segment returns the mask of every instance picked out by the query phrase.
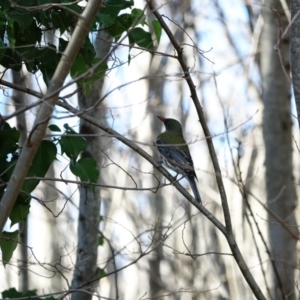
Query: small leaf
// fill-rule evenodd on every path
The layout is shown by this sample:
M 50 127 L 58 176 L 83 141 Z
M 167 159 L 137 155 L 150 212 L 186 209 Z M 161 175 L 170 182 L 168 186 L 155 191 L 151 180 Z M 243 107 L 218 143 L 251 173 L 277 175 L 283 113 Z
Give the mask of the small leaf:
M 6 48 L 5 51 L 4 55 L 0 62 L 1 65 L 5 68 L 10 68 L 14 70 L 15 71 L 20 71 L 22 66 L 22 57 L 15 51 L 14 51 L 10 48 Z
M 41 300 L 55 300 L 55 298 L 51 296 L 52 297 L 37 297 L 37 291 L 35 290 L 31 290 L 22 292 L 18 292 L 15 288 L 11 288 L 2 292 L 2 297 L 6 299 L 13 299 L 20 298 L 25 299 L 26 296 L 28 300 L 30 299 Z
M 105 270 L 100 268 L 98 268 L 98 276 L 101 277 L 105 276 L 106 274 Z
M 12 9 L 10 14 L 9 12 L 8 14 L 9 18 L 13 20 L 17 23 L 18 23 L 19 27 L 20 28 L 22 32 L 30 26 L 34 20 L 31 14 L 27 14 L 15 13 Z
M 59 38 L 59 50 L 62 54 L 64 52 L 68 44 L 68 40 L 67 42 L 65 39 Z
M 132 0 L 128 1 L 124 0 L 107 0 L 104 7 L 100 10 L 100 12 L 97 16 L 97 21 L 102 24 L 104 28 L 106 28 L 114 24 L 116 19 L 119 14 L 121 10 L 132 7 L 134 5 L 134 1 Z
M 137 44 L 139 46 L 147 49 L 152 50 L 154 49 L 153 40 L 152 42 L 151 34 L 148 32 L 147 32 L 141 28 L 137 27 L 139 28 L 135 28 L 131 31 L 129 35 L 129 39 L 131 43 L 133 42 Z
M 8 123 L 4 123 L 0 131 L 0 146 L 1 144 L 0 151 L 0 162 L 3 158 L 4 159 L 6 160 L 8 155 L 14 153 L 18 148 L 18 141 L 20 136 L 20 132 L 14 127 L 12 129 Z M 0 166 L 0 170 L 2 169 Z
M 57 149 L 55 145 L 52 141 L 44 140 L 43 140 L 38 149 L 32 163 L 30 168 L 27 174 L 27 177 L 44 177 L 48 170 L 50 166 L 56 157 L 57 151 Z M 33 191 L 38 184 L 40 180 L 26 180 L 22 186 L 22 190 L 29 194 Z
M 21 204 L 16 202 L 14 205 L 9 217 L 11 221 L 11 227 L 21 221 L 26 220 L 27 217 L 29 213 L 30 207 L 30 197 L 27 198 L 29 198 L 26 202 Z
M 125 32 L 129 27 L 126 26 L 126 21 L 124 15 L 122 15 L 118 17 L 113 25 L 108 28 L 108 30 L 109 34 L 115 38 L 115 41 L 118 41 L 120 38 L 123 32 Z M 131 21 L 129 21 L 129 24 L 131 24 Z M 125 19 L 122 19 L 123 18 Z
M 154 31 L 157 41 L 157 45 L 158 43 L 159 45 L 161 36 L 162 32 L 162 29 L 161 24 L 156 20 L 154 20 L 153 19 L 152 24 Z
M 0 37 L 0 61 L 1 61 L 5 53 L 6 49 L 5 50 L 5 45 L 2 39 Z
M 48 86 L 50 82 L 61 57 L 61 53 L 57 53 L 57 50 L 55 46 L 49 44 L 47 48 L 42 49 L 38 49 L 36 48 L 34 52 L 35 61 L 37 64 L 37 68 L 42 72 L 44 81 L 47 86 Z M 32 61 L 31 59 L 29 62 Z
M 131 14 L 133 18 L 132 23 L 133 26 L 135 24 L 138 19 L 140 21 L 136 24 L 140 24 L 145 25 L 147 24 L 146 19 L 146 17 L 143 11 L 144 10 L 133 8 Z
M 54 132 L 61 132 L 61 130 L 57 125 L 53 124 L 52 124 L 48 126 L 49 129 Z
M 86 146 L 86 141 L 83 137 L 69 136 L 62 136 L 59 142 L 61 147 L 62 153 L 62 154 L 66 153 L 67 156 L 71 159 L 76 161 L 80 153 L 85 150 Z M 66 133 L 71 133 L 67 131 Z M 74 134 L 73 131 L 72 134 Z
M 15 288 L 11 288 L 8 290 L 6 290 L 2 292 L 2 297 L 6 299 L 11 299 L 18 298 L 22 296 L 22 293 L 18 292 Z
M 77 161 L 72 160 L 70 164 L 70 169 L 74 175 L 79 177 L 81 181 L 89 181 L 93 183 L 96 183 L 98 179 L 99 175 L 99 170 L 97 167 L 96 161 L 94 159 L 90 158 L 82 158 Z
M 70 72 L 73 79 L 74 79 L 80 75 L 86 72 L 90 67 L 91 66 L 87 65 L 85 58 L 79 55 L 74 62 L 71 68 Z
M 104 238 L 101 236 L 99 236 L 98 243 L 99 246 L 103 246 L 104 244 Z
M 16 39 L 14 33 L 14 20 L 10 19 L 7 19 L 7 33 L 9 44 L 10 47 L 13 48 L 15 47 Z
M 0 246 L 2 253 L 2 259 L 4 266 L 9 262 L 13 254 L 13 253 L 17 246 L 19 231 L 17 230 L 13 232 L 9 232 L 3 231 L 0 240 Z

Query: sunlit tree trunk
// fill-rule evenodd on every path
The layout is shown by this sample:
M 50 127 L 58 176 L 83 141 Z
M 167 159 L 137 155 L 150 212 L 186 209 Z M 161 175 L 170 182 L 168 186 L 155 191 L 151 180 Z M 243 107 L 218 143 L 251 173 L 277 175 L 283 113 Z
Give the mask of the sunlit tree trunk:
M 288 23 L 286 15 L 279 0 L 267 0 L 262 7 L 262 11 L 264 22 L 260 43 L 261 61 L 261 76 L 263 89 L 262 98 L 264 106 L 263 121 L 263 133 L 266 151 L 265 156 L 267 200 L 268 207 L 271 211 L 282 219 L 292 232 L 297 236 L 296 222 L 294 212 L 296 205 L 296 194 L 293 182 L 292 143 L 291 133 L 292 125 L 290 114 L 290 84 L 288 76 L 290 71 L 289 56 L 289 41 L 286 36 L 280 43 L 278 53 L 274 51 L 274 47 Z M 273 293 L 274 299 L 295 299 L 294 286 L 294 269 L 297 262 L 296 255 L 296 240 L 269 212 L 269 237 L 272 259 L 275 265 L 278 276 L 274 275 L 273 288 Z

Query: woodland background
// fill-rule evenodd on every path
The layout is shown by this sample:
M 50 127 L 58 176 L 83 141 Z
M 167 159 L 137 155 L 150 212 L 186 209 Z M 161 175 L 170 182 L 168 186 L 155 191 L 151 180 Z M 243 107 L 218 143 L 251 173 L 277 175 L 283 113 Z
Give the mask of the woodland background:
M 121 0 L 95 1 L 16 1 L 0 2 L 0 61 L 1 67 L 0 130 L 0 211 L 2 263 L 0 270 L 0 290 L 2 298 L 31 299 L 293 299 L 299 299 L 299 245 L 297 196 L 299 192 L 299 125 L 297 115 L 300 86 L 299 1 L 272 0 L 258 1 L 227 0 L 197 1 L 127 1 Z M 190 189 L 186 179 L 175 178 L 160 166 L 155 143 L 156 137 L 163 129 L 157 115 L 174 118 L 180 121 L 194 161 L 203 205 L 198 205 L 188 193 Z

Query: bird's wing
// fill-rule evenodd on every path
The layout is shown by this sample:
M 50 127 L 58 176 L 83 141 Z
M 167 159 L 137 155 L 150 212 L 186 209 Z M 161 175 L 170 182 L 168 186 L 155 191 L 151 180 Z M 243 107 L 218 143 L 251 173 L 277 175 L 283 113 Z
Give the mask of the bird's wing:
M 197 178 L 195 173 L 192 159 L 190 153 L 181 150 L 175 147 L 162 142 L 160 139 L 157 139 L 156 143 L 159 151 L 161 155 L 163 155 L 171 164 L 175 165 L 183 170 L 187 175 L 191 175 L 196 177 Z

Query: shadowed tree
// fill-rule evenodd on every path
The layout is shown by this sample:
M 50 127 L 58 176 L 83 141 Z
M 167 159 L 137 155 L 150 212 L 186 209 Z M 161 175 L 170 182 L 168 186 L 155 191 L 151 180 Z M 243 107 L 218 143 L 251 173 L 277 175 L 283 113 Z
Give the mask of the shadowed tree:
M 277 0 L 267 0 L 262 7 L 262 14 L 264 21 L 260 42 L 260 54 L 262 89 L 262 98 L 264 106 L 263 119 L 263 132 L 265 147 L 266 185 L 267 193 L 267 201 L 268 207 L 272 213 L 276 215 L 289 227 L 287 228 L 278 223 L 278 219 L 274 218 L 271 213 L 268 214 L 269 226 L 269 237 L 271 249 L 271 258 L 275 263 L 276 271 L 280 278 L 274 276 L 273 285 L 273 293 L 274 299 L 296 299 L 294 281 L 295 281 L 294 272 L 297 261 L 296 243 L 298 234 L 297 225 L 294 213 L 297 203 L 296 193 L 293 181 L 293 172 L 292 131 L 291 112 L 290 102 L 291 100 L 289 75 L 290 71 L 289 40 L 286 35 L 280 42 L 278 52 L 274 51 L 274 47 L 288 24 L 287 16 L 282 6 L 282 2 Z

